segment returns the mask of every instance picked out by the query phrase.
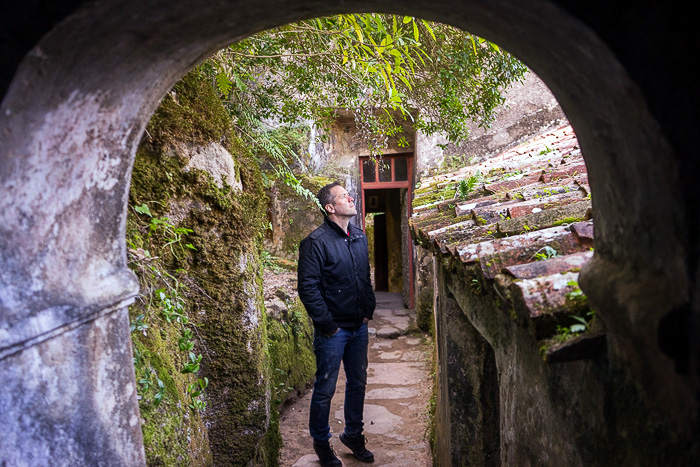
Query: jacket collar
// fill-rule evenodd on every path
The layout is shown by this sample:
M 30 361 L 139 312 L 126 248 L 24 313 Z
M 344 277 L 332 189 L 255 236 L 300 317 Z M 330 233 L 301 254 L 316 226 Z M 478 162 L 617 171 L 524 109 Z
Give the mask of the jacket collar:
M 352 224 L 348 224 L 348 232 L 344 232 L 342 228 L 337 224 L 331 220 L 327 217 L 325 217 L 324 220 L 326 224 L 327 224 L 335 231 L 340 235 L 344 237 L 348 237 L 350 236 L 350 232 L 352 229 Z

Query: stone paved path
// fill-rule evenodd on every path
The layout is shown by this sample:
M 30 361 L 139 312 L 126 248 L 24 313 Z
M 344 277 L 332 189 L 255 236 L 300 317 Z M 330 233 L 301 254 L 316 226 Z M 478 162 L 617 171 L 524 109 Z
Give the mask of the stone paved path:
M 377 294 L 377 309 L 370 325 L 370 339 L 368 381 L 364 416 L 365 420 L 365 434 L 369 440 L 367 446 L 375 455 L 375 461 L 372 465 L 358 462 L 336 436 L 343 431 L 343 408 L 344 373 L 342 367 L 336 393 L 332 403 L 331 420 L 332 442 L 338 455 L 347 467 L 374 465 L 372 466 L 424 467 L 432 465 L 430 450 L 426 435 L 427 423 L 427 407 L 431 391 L 430 363 L 432 347 L 427 334 L 405 333 L 415 321 L 414 311 L 403 308 L 401 294 L 381 293 Z M 311 390 L 282 413 L 280 426 L 284 443 L 280 458 L 280 465 L 287 467 L 316 467 L 320 465 L 314 453 L 308 431 L 308 411 L 311 395 Z

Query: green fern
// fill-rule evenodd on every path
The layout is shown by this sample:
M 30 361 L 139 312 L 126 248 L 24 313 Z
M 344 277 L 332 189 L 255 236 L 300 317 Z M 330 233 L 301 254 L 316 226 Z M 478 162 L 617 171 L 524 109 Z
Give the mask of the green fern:
M 455 197 L 459 197 L 463 201 L 469 194 L 473 192 L 479 182 L 481 182 L 483 178 L 478 170 L 474 175 L 472 175 L 465 179 L 460 180 L 456 187 Z

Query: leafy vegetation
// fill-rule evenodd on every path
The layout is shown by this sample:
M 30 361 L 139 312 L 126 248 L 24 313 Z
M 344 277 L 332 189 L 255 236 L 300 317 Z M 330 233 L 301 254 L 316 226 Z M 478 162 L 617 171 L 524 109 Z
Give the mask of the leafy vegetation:
M 540 151 L 539 154 L 540 155 L 545 155 L 554 151 L 553 149 L 546 145 L 545 144 L 545 148 Z
M 567 282 L 567 286 L 572 287 L 572 290 L 565 295 L 568 300 L 577 301 L 585 300 L 586 296 L 580 288 L 577 281 L 571 281 Z
M 590 331 L 592 322 L 595 317 L 595 310 L 590 310 L 586 315 L 586 317 L 575 315 L 570 317 L 576 322 L 567 326 L 557 325 L 557 332 L 553 337 L 553 341 L 557 343 L 562 343 L 569 339 L 577 336 L 585 332 Z
M 556 327 L 556 333 L 549 339 L 544 342 L 540 349 L 543 355 L 550 346 L 554 344 L 560 344 L 568 340 L 591 330 L 596 314 L 594 310 L 587 309 L 584 315 L 570 315 L 571 322 L 567 324 L 558 324 Z M 585 305 L 586 297 L 582 290 L 580 289 L 577 281 L 573 280 L 566 283 L 572 289 L 566 295 L 567 300 L 579 305 Z
M 537 251 L 532 257 L 537 261 L 541 261 L 557 257 L 559 256 L 558 252 L 553 248 L 549 246 L 544 246 Z
M 190 431 L 203 429 L 201 414 L 207 407 L 205 390 L 209 383 L 208 379 L 197 376 L 201 354 L 195 355 L 195 329 L 189 318 L 189 307 L 183 292 L 185 288 L 180 279 L 181 271 L 168 270 L 166 257 L 175 257 L 178 252 L 186 250 L 184 243 L 187 232 L 179 232 L 177 236 L 171 237 L 177 228 L 165 217 L 152 217 L 147 205 L 134 206 L 135 215 L 130 216 L 130 232 L 127 238 L 129 249 L 129 265 L 138 274 L 141 290 L 136 302 L 130 309 L 134 349 L 134 362 L 141 415 L 145 421 L 143 428 L 147 459 L 156 462 L 170 462 L 185 455 L 197 455 L 189 451 L 186 437 Z
M 456 192 L 455 197 L 458 197 L 462 200 L 466 199 L 469 194 L 473 192 L 479 182 L 483 180 L 481 173 L 477 171 L 478 172 L 466 178 L 459 181 L 456 187 Z
M 500 91 L 524 77 L 526 67 L 498 46 L 474 35 L 448 26 L 415 18 L 378 14 L 349 14 L 303 21 L 260 33 L 219 51 L 204 67 L 219 91 L 234 119 L 236 130 L 254 146 L 267 144 L 262 136 L 273 122 L 294 125 L 309 121 L 324 129 L 332 122 L 336 109 L 352 109 L 357 124 L 372 153 L 380 153 L 390 137 L 396 137 L 399 145 L 407 145 L 402 126 L 408 123 L 428 134 L 444 132 L 450 141 L 459 141 L 468 135 L 467 122 L 472 121 L 487 127 L 494 118 L 494 109 L 504 101 Z M 291 155 L 283 144 L 282 152 Z
M 153 328 L 160 329 L 167 325 L 174 326 L 179 337 L 177 341 L 177 349 L 171 349 L 175 354 L 177 350 L 184 353 L 180 370 L 182 374 L 197 374 L 202 355 L 194 355 L 194 338 L 187 310 L 187 304 L 181 292 L 182 286 L 175 273 L 168 272 L 160 262 L 158 257 L 153 257 L 149 250 L 139 247 L 130 239 L 131 265 L 139 274 L 142 279 L 139 300 L 141 304 L 137 309 L 142 310 L 131 324 L 131 330 L 147 336 L 149 325 L 146 321 L 161 320 Z M 167 217 L 153 217 L 146 203 L 134 207 L 134 211 L 151 219 L 141 225 L 147 241 L 152 238 L 154 232 L 161 231 L 160 241 L 149 242 L 150 247 L 162 251 L 166 249 L 177 258 L 176 250 L 196 249 L 189 243 L 183 245 L 185 235 L 193 231 L 172 224 Z M 151 389 L 156 389 L 152 402 L 157 407 L 165 398 L 165 387 L 156 370 L 146 365 L 140 352 L 136 349 L 134 361 L 137 374 L 141 374 L 139 381 L 142 396 L 147 396 Z M 208 386 L 208 378 L 200 379 L 195 376 L 189 379 L 187 393 L 190 398 L 189 406 L 192 410 L 203 411 L 206 407 L 203 390 Z

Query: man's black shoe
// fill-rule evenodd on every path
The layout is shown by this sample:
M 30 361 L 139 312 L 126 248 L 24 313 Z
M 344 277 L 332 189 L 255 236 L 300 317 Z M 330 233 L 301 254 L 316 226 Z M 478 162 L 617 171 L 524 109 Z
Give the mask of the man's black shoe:
M 344 465 L 336 455 L 329 441 L 321 442 L 314 440 L 313 446 L 315 452 L 319 459 L 320 463 L 322 467 L 336 467 Z
M 362 434 L 355 437 L 347 436 L 344 432 L 339 435 L 339 440 L 351 450 L 355 458 L 363 462 L 374 462 L 374 454 L 365 448 L 367 439 Z

